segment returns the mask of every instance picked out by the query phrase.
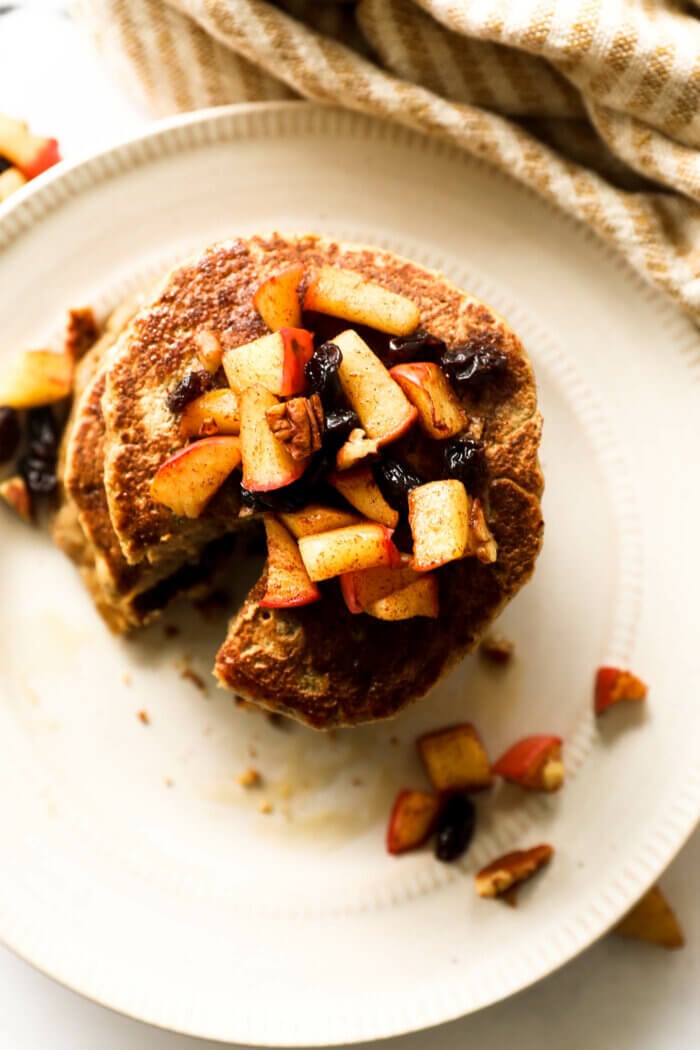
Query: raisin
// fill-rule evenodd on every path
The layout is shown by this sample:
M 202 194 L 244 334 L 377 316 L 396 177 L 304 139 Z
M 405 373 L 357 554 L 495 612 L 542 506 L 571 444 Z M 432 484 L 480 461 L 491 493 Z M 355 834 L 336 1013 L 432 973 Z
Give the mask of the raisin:
M 360 419 L 352 409 L 334 409 L 327 413 L 325 419 L 325 435 L 328 439 L 328 444 L 337 450 L 344 442 L 352 430 L 361 427 Z
M 4 463 L 10 460 L 16 453 L 21 437 L 21 429 L 18 412 L 9 406 L 0 406 L 0 463 Z
M 498 377 L 505 369 L 508 359 L 505 353 L 482 341 L 474 340 L 446 350 L 440 354 L 439 363 L 445 373 L 455 386 L 459 387 L 478 384 L 485 379 Z
M 181 413 L 188 404 L 206 392 L 212 389 L 214 385 L 213 377 L 205 370 L 196 370 L 187 373 L 183 378 L 169 393 L 167 399 L 167 406 L 172 413 Z
M 252 492 L 241 486 L 241 496 L 243 505 L 259 513 L 270 511 L 277 513 L 285 513 L 292 512 L 302 509 L 309 501 L 309 494 L 308 487 L 303 478 L 279 489 L 262 492 Z
M 1 173 L 11 167 L 10 161 L 4 157 L 0 155 L 0 173 Z
M 388 345 L 387 356 L 392 365 L 418 360 L 432 360 L 445 352 L 447 348 L 443 340 L 423 330 L 418 330 L 410 335 L 391 338 Z
M 333 342 L 324 342 L 314 350 L 312 357 L 305 365 L 305 375 L 309 392 L 318 394 L 323 397 L 327 393 L 336 394 L 337 375 L 342 359 L 342 353 L 339 347 Z
M 411 490 L 423 484 L 423 479 L 407 466 L 396 460 L 389 458 L 383 458 L 374 466 L 373 470 L 375 479 L 385 499 L 389 502 L 391 506 L 405 513 L 408 508 L 408 495 Z
M 476 821 L 476 812 L 474 804 L 469 798 L 463 795 L 452 795 L 446 802 L 438 819 L 436 832 L 435 855 L 437 859 L 446 862 L 454 861 L 463 855 L 470 843 L 474 833 Z
M 59 432 L 54 415 L 49 407 L 31 409 L 27 414 L 27 450 L 18 463 L 18 469 L 31 493 L 38 495 L 51 495 L 57 487 L 56 467 L 58 454 Z
M 482 443 L 471 438 L 461 437 L 450 442 L 443 448 L 443 465 L 445 476 L 462 481 L 466 488 L 471 492 L 481 487 L 486 478 L 486 464 L 484 454 L 484 447 Z

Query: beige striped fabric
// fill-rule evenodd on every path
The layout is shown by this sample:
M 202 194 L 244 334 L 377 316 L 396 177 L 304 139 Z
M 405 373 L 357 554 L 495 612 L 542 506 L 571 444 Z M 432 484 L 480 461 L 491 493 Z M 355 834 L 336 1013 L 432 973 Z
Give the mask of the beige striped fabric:
M 588 225 L 617 248 L 644 278 L 661 288 L 700 323 L 700 7 L 671 0 L 360 0 L 356 2 L 305 0 L 77 0 L 76 12 L 88 25 L 100 50 L 123 80 L 139 90 L 158 115 L 248 99 L 302 97 L 336 103 L 432 133 L 502 168 Z

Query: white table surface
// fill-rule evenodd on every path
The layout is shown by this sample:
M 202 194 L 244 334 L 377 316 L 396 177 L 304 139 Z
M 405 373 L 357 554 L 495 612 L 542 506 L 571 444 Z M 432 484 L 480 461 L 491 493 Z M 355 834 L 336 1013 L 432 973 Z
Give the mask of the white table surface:
M 466 1050 L 467 1046 L 495 1050 L 542 1050 L 543 1046 L 578 1050 L 695 1050 L 700 1044 L 700 834 L 698 830 L 666 874 L 662 884 L 681 919 L 688 942 L 684 950 L 672 953 L 609 936 L 552 977 L 505 1003 L 436 1030 L 378 1044 L 392 1050 Z M 35 0 L 22 12 L 0 16 L 0 110 L 28 120 L 35 130 L 59 137 L 65 158 L 72 159 L 123 138 L 145 126 L 150 116 L 110 80 L 79 29 L 53 11 L 50 0 Z M 153 1050 L 202 1050 L 215 1044 L 156 1030 L 92 1004 L 40 974 L 0 946 L 0 1050 L 94 1050 L 122 1050 L 147 1047 Z

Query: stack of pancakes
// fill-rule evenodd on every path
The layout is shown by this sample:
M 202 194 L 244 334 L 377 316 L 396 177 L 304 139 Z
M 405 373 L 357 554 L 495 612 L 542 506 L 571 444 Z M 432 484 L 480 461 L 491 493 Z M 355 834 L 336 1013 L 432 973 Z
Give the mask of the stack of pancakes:
M 304 265 L 306 283 L 322 264 L 350 269 L 412 300 L 420 309 L 422 327 L 451 345 L 479 339 L 507 354 L 506 381 L 479 393 L 478 405 L 464 395 L 464 407 L 481 418 L 488 476 L 485 491 L 487 520 L 498 544 L 498 561 L 487 566 L 473 557 L 449 563 L 440 570 L 440 617 L 387 622 L 349 613 L 334 580 L 324 590 L 324 601 L 302 608 L 260 609 L 264 576 L 231 621 L 216 661 L 215 674 L 221 684 L 250 700 L 319 728 L 353 724 L 389 716 L 424 694 L 477 641 L 488 624 L 531 575 L 543 536 L 540 500 L 543 483 L 537 456 L 541 427 L 532 368 L 517 337 L 497 314 L 438 275 L 388 252 L 346 245 L 314 236 L 284 238 L 277 235 L 221 242 L 174 269 L 150 293 L 117 309 L 78 370 L 73 410 L 67 426 L 61 457 L 62 503 L 54 525 L 55 540 L 75 561 L 101 615 L 114 632 L 123 633 L 148 623 L 175 595 L 195 589 L 208 575 L 215 553 L 241 529 L 255 527 L 256 516 L 243 512 L 238 474 L 225 483 L 199 518 L 181 518 L 151 499 L 150 484 L 160 465 L 183 445 L 176 416 L 168 406 L 169 394 L 198 364 L 195 336 L 212 331 L 229 347 L 247 343 L 268 332 L 253 305 L 253 294 L 263 281 L 297 262 Z M 421 456 L 412 438 L 405 455 Z

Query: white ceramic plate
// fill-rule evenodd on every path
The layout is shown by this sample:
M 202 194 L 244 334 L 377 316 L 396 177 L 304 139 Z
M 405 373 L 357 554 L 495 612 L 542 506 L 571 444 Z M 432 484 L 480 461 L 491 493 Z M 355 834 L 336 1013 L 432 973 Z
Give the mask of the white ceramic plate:
M 136 1017 L 197 1035 L 256 1044 L 333 1044 L 393 1035 L 444 1021 L 508 996 L 570 959 L 607 929 L 658 875 L 690 832 L 700 811 L 695 608 L 700 579 L 697 560 L 698 340 L 691 327 L 592 237 L 501 175 L 435 142 L 359 116 L 300 104 L 228 108 L 175 120 L 130 143 L 44 178 L 0 211 L 1 354 L 59 338 L 65 307 L 92 302 L 102 311 L 173 258 L 216 239 L 256 231 L 321 231 L 386 246 L 442 270 L 505 314 L 524 339 L 536 367 L 546 427 L 544 445 L 546 541 L 535 578 L 506 612 L 502 628 L 518 643 L 513 668 L 494 672 L 472 657 L 429 699 L 390 724 L 323 737 L 297 727 L 281 732 L 210 686 L 205 696 L 180 675 L 184 653 L 206 678 L 223 629 L 182 608 L 167 617 L 183 629 L 174 639 L 157 626 L 129 643 L 108 636 L 70 565 L 42 535 L 3 515 L 0 521 L 0 842 L 0 936 L 22 956 L 82 993 Z M 526 732 L 555 731 L 565 736 L 569 781 L 557 798 L 524 797 L 511 787 L 479 800 L 480 831 L 462 865 L 441 866 L 428 851 L 393 859 L 384 852 L 383 830 L 392 797 L 400 786 L 424 784 L 412 745 L 418 731 L 466 717 L 477 722 L 492 755 Z M 545 840 L 558 850 L 550 869 L 523 891 L 517 911 L 475 897 L 472 874 L 500 851 Z M 591 710 L 592 671 L 603 660 L 630 665 L 652 684 L 647 712 L 617 711 L 595 726 Z M 247 793 L 234 778 L 250 764 L 263 771 L 265 787 Z

